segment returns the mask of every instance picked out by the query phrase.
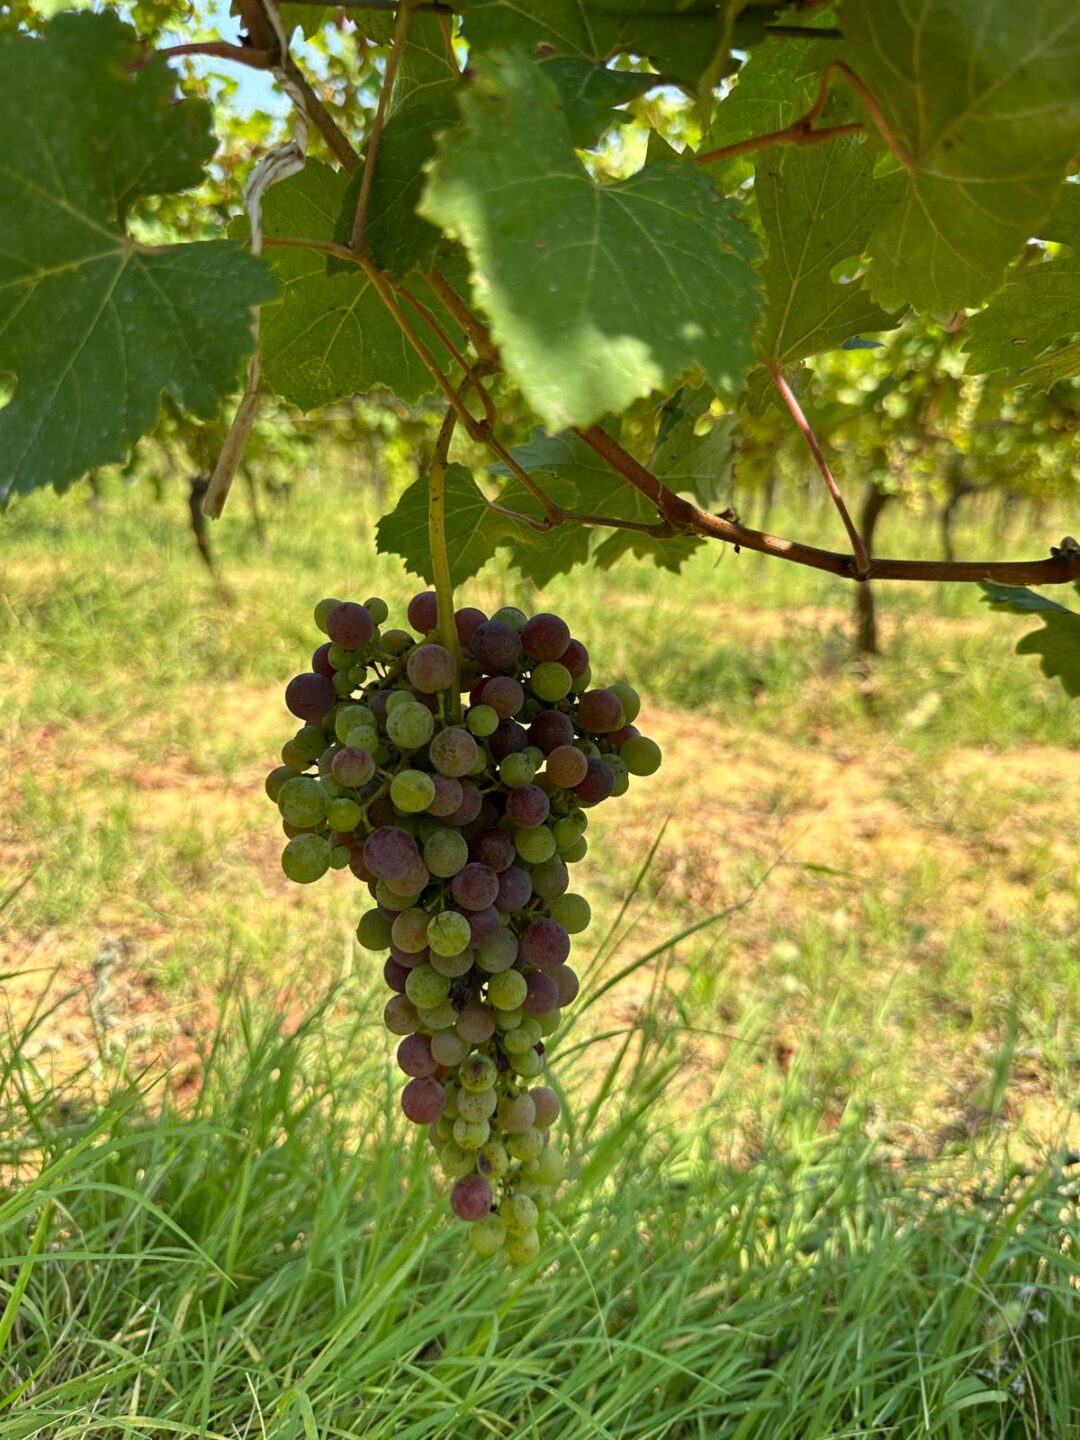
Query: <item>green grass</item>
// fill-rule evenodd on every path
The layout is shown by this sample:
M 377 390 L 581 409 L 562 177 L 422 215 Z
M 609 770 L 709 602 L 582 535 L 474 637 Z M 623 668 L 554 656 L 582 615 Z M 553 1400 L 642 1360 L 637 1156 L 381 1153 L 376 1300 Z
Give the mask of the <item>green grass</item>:
M 384 594 L 396 609 L 417 587 L 390 559 L 372 554 L 370 509 L 342 480 L 310 474 L 257 547 L 240 506 L 215 532 L 225 585 L 214 586 L 193 556 L 180 499 L 114 489 L 96 521 L 80 495 L 36 497 L 4 516 L 0 641 L 4 775 L 0 785 L 0 973 L 11 1031 L 0 1044 L 0 1436 L 246 1436 L 451 1440 L 823 1440 L 827 1437 L 1070 1437 L 1080 1425 L 1075 1239 L 1078 965 L 1077 710 L 1012 648 L 1025 627 L 958 587 L 881 586 L 887 654 L 867 668 L 849 655 L 849 589 L 829 577 L 710 548 L 679 578 L 631 567 L 530 592 L 496 568 L 469 591 L 480 605 L 514 600 L 564 611 L 593 651 L 598 672 L 638 682 L 667 755 L 662 774 L 596 814 L 581 881 L 598 921 L 579 948 L 587 983 L 552 1067 L 563 1090 L 571 1174 L 535 1274 L 472 1258 L 421 1147 L 401 1121 L 371 965 L 350 944 L 357 903 L 345 876 L 302 890 L 285 886 L 260 778 L 288 730 L 279 689 L 312 645 L 309 606 L 324 593 Z M 972 512 L 964 553 L 1038 553 L 1045 544 Z M 882 551 L 933 554 L 926 526 L 897 509 L 882 520 Z M 831 519 L 819 512 L 770 519 L 773 528 L 829 543 Z

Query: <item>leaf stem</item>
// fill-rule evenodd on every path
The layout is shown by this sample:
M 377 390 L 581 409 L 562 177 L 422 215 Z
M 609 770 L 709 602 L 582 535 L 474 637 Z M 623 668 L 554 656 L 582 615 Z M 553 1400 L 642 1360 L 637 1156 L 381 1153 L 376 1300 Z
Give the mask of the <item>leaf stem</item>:
M 363 251 L 367 210 L 374 178 L 375 166 L 388 106 L 410 23 L 413 7 L 412 0 L 400 0 L 396 15 L 392 47 L 386 65 L 376 111 L 369 136 L 360 188 L 350 242 L 350 247 L 358 253 Z
M 468 382 L 476 393 L 483 407 L 487 426 L 493 429 L 498 420 L 493 401 L 474 370 L 446 330 L 429 309 L 402 284 L 394 281 L 395 292 L 411 306 L 448 351 L 462 370 Z
M 856 578 L 864 579 L 869 569 L 869 558 L 866 547 L 851 517 L 823 450 L 795 395 L 777 366 L 769 365 L 769 372 L 778 391 L 804 438 L 841 518 L 851 542 L 856 564 Z
M 427 283 L 468 336 L 482 365 L 497 365 L 499 360 L 498 351 L 485 327 L 438 267 L 434 267 L 423 276 Z

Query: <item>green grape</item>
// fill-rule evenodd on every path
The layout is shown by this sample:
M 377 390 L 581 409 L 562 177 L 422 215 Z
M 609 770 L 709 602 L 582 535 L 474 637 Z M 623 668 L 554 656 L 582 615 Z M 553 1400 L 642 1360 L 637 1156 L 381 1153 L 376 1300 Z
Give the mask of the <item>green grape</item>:
M 656 742 L 645 736 L 632 736 L 623 743 L 618 753 L 631 775 L 648 776 L 653 774 L 659 769 L 662 759 L 662 753 Z
M 577 811 L 558 819 L 553 827 L 553 832 L 560 855 L 569 847 L 577 842 L 584 832 L 584 827 L 580 825 L 576 817 L 580 815 L 584 818 L 583 812 Z
M 551 903 L 565 892 L 568 882 L 567 866 L 559 856 L 553 855 L 533 868 L 531 876 L 534 893 L 549 902 L 549 912 Z
M 413 1002 L 405 995 L 395 993 L 386 1004 L 383 1014 L 384 1025 L 392 1034 L 404 1037 L 413 1034 L 420 1028 L 421 1016 Z
M 345 793 L 345 789 L 331 774 L 319 776 L 319 782 L 326 797 L 328 802 L 339 797 Z
M 577 746 L 588 759 L 597 759 L 602 758 L 602 753 L 598 745 L 595 741 L 585 737 L 580 737 L 576 742 Z
M 486 1090 L 495 1084 L 499 1073 L 496 1062 L 488 1056 L 481 1054 L 474 1054 L 460 1064 L 457 1076 L 463 1089 L 474 1091 Z
M 452 1081 L 448 1080 L 444 1082 L 444 1091 L 445 1103 L 444 1116 L 450 1124 L 452 1132 L 452 1120 L 458 1118 L 457 1101 L 460 1091 L 459 1087 Z M 444 1031 L 432 1037 L 432 1050 L 434 1055 L 436 1039 L 445 1040 L 449 1033 Z
M 435 832 L 424 842 L 423 853 L 424 862 L 433 875 L 445 879 L 452 877 L 465 867 L 468 860 L 468 843 L 459 831 L 443 826 Z
M 516 1194 L 505 1199 L 499 1208 L 499 1214 L 505 1223 L 509 1233 L 519 1233 L 536 1229 L 539 1217 L 538 1210 L 534 1202 L 526 1196 Z
M 492 706 L 484 704 L 478 704 L 470 707 L 465 718 L 468 730 L 475 736 L 479 738 L 485 738 L 494 733 L 500 722 L 498 713 Z
M 515 1096 L 505 1095 L 498 1105 L 498 1122 L 503 1130 L 512 1133 L 522 1132 L 532 1126 L 536 1115 L 535 1101 L 526 1092 Z
M 547 1037 L 558 1029 L 562 1022 L 561 1010 L 554 1009 L 536 1018 L 543 1037 Z
M 348 675 L 353 684 L 353 688 L 359 688 L 366 679 L 368 671 L 367 665 L 362 662 L 357 662 L 348 668 Z
M 475 955 L 471 950 L 467 949 L 454 956 L 443 956 L 434 951 L 431 955 L 430 964 L 441 974 L 453 979 L 462 977 L 468 974 L 473 967 Z
M 429 1126 L 429 1132 L 434 1130 L 440 1141 L 444 1142 L 452 1139 L 452 1119 L 448 1119 L 445 1112 L 433 1126 Z
M 494 1087 L 481 1090 L 462 1090 L 458 1098 L 458 1108 L 459 1116 L 467 1120 L 488 1120 L 494 1114 L 497 1104 L 497 1095 Z
M 389 615 L 389 608 L 386 602 L 380 597 L 374 596 L 364 601 L 364 607 L 369 613 L 375 625 L 380 626 L 386 621 Z
M 490 617 L 492 621 L 497 621 L 511 625 L 514 629 L 521 630 L 527 622 L 528 617 L 517 607 L 507 606 L 501 608 Z
M 538 1258 L 540 1249 L 539 1234 L 535 1229 L 513 1234 L 507 1233 L 505 1244 L 505 1252 L 510 1260 L 515 1263 L 524 1264 L 532 1263 Z
M 387 950 L 391 942 L 392 929 L 391 924 L 377 909 L 371 909 L 362 915 L 356 927 L 356 939 L 363 948 L 373 951 Z
M 615 778 L 611 793 L 611 797 L 618 797 L 626 793 L 629 787 L 629 770 L 624 760 L 618 755 L 608 753 L 604 757 L 604 761 L 612 771 Z
M 408 971 L 405 994 L 419 1007 L 433 1008 L 441 1004 L 448 997 L 450 989 L 450 979 L 439 974 L 426 962 Z
M 335 673 L 331 681 L 332 686 L 336 694 L 343 699 L 348 699 L 356 688 L 354 683 L 346 670 L 342 670 Z
M 338 671 L 347 671 L 361 658 L 361 651 L 347 648 L 337 644 L 332 644 L 327 657 L 331 666 Z
M 346 833 L 354 830 L 361 820 L 363 813 L 359 804 L 347 797 L 340 797 L 332 800 L 327 809 L 327 822 L 331 829 L 340 833 Z
M 398 912 L 407 910 L 414 905 L 419 896 L 415 894 L 409 895 L 400 894 L 390 887 L 386 881 L 380 880 L 377 885 L 375 897 L 378 903 L 391 910 Z
M 520 1027 L 521 1023 L 524 1018 L 524 1013 L 519 1007 L 508 1010 L 498 1010 L 493 1012 L 497 1030 L 503 1033 L 508 1033 Z
M 470 1224 L 468 1232 L 469 1246 L 481 1257 L 490 1258 L 503 1249 L 506 1239 L 506 1226 L 498 1215 L 490 1214 Z
M 516 970 L 509 969 L 493 975 L 488 983 L 488 1000 L 496 1010 L 510 1010 L 520 1008 L 527 994 L 527 984 L 523 976 Z
M 521 1023 L 523 1028 L 530 1037 L 533 1044 L 538 1043 L 542 1036 L 542 1033 L 539 1020 L 533 1016 L 528 1016 L 523 1019 Z
M 570 845 L 561 851 L 562 858 L 568 864 L 576 863 L 583 859 L 588 851 L 588 843 L 583 835 Z
M 515 752 L 505 757 L 499 765 L 499 776 L 503 783 L 512 788 L 530 784 L 535 776 L 537 767 L 527 756 L 525 752 Z
M 537 1159 L 544 1149 L 544 1140 L 543 1133 L 534 1127 L 509 1135 L 506 1144 L 508 1152 L 512 1158 L 525 1162 Z
M 544 1062 L 533 1048 L 520 1054 L 516 1054 L 509 1057 L 511 1069 L 515 1074 L 524 1079 L 532 1079 L 539 1075 L 544 1067 Z
M 354 728 L 362 726 L 377 734 L 378 728 L 374 714 L 365 706 L 360 704 L 351 703 L 340 705 L 336 708 L 333 719 L 335 736 L 340 743 L 347 743 L 347 737 Z
M 312 883 L 326 874 L 330 864 L 330 845 L 324 837 L 313 834 L 301 834 L 291 838 L 285 846 L 282 856 L 282 868 L 287 877 L 297 883 Z
M 531 1050 L 535 1042 L 523 1027 L 519 1026 L 516 1028 L 505 1032 L 503 1038 L 503 1046 L 507 1054 L 511 1056 Z
M 486 1143 L 490 1135 L 490 1126 L 487 1120 L 470 1121 L 459 1117 L 454 1123 L 454 1130 L 453 1139 L 462 1149 L 475 1152 Z
M 307 724 L 296 732 L 289 744 L 293 751 L 303 758 L 305 764 L 301 768 L 318 760 L 328 746 L 323 726 Z
M 532 1199 L 540 1212 L 550 1209 L 554 1201 L 554 1188 L 530 1179 L 526 1179 L 519 1184 L 518 1193 Z
M 432 1038 L 432 1055 L 439 1065 L 452 1067 L 460 1063 L 469 1053 L 469 1045 L 452 1030 L 443 1030 Z M 451 1114 L 452 1108 L 448 1086 L 446 1114 Z
M 562 925 L 567 932 L 572 935 L 584 932 L 591 922 L 592 914 L 590 904 L 583 896 L 572 893 L 565 893 L 550 901 L 548 908 L 549 917 Z
M 300 771 L 293 767 L 286 765 L 278 766 L 268 774 L 265 781 L 265 791 L 272 802 L 277 803 L 279 798 L 280 792 L 286 782 L 295 778 L 301 778 Z
M 408 690 L 401 689 L 392 691 L 387 698 L 386 705 L 386 715 L 391 714 L 402 705 L 416 703 L 415 698 Z
M 565 1159 L 559 1150 L 553 1146 L 546 1146 L 539 1156 L 529 1166 L 530 1178 L 535 1178 L 536 1182 L 545 1187 L 558 1185 L 564 1178 L 566 1173 Z
M 435 796 L 436 790 L 435 783 L 430 775 L 416 769 L 404 769 L 394 776 L 390 786 L 390 798 L 396 809 L 406 814 L 416 814 L 425 811 Z
M 487 770 L 489 762 L 487 756 L 482 747 L 477 747 L 475 758 L 467 773 L 469 777 L 474 778 L 483 775 Z
M 457 956 L 468 949 L 471 941 L 471 928 L 468 920 L 462 913 L 447 910 L 439 913 L 429 919 L 427 927 L 427 942 L 432 952 L 445 957 Z
M 403 654 L 413 646 L 415 642 L 413 637 L 406 631 L 399 629 L 393 629 L 382 632 L 379 638 L 380 647 L 385 653 L 395 658 Z
M 506 1174 L 510 1166 L 510 1157 L 501 1141 L 489 1139 L 478 1151 L 476 1157 L 476 1170 L 488 1180 L 497 1180 Z
M 531 864 L 539 864 L 551 858 L 556 852 L 556 842 L 553 830 L 546 825 L 542 824 L 517 830 L 514 837 L 515 848 L 522 859 Z
M 418 1006 L 419 1020 L 424 1029 L 435 1032 L 449 1030 L 454 1026 L 458 1013 L 452 1001 L 447 998 L 436 1006 L 430 1007 Z
M 464 1149 L 451 1137 L 445 1145 L 440 1156 L 440 1165 L 449 1180 L 460 1178 L 472 1172 L 475 1167 L 475 1151 Z M 451 1124 L 451 1136 L 453 1128 Z
M 605 687 L 617 696 L 621 703 L 627 724 L 632 724 L 640 712 L 641 704 L 641 699 L 638 693 L 630 686 L 622 682 L 618 682 Z
M 533 670 L 530 683 L 534 693 L 542 700 L 549 702 L 558 702 L 569 694 L 572 682 L 570 671 L 558 661 L 543 661 Z
M 314 777 L 301 775 L 286 781 L 279 791 L 277 803 L 284 820 L 291 825 L 305 829 L 319 825 L 325 821 L 327 809 L 327 800 L 325 791 L 319 780 Z
M 430 916 L 423 908 L 412 906 L 399 912 L 391 925 L 391 938 L 398 949 L 409 954 L 418 953 L 427 947 L 427 927 Z
M 350 863 L 351 855 L 349 848 L 344 845 L 334 845 L 330 851 L 330 867 L 336 870 L 341 870 L 347 868 Z
M 592 678 L 591 666 L 587 666 L 585 671 L 581 676 L 575 677 L 572 686 L 572 694 L 580 694 L 586 690 L 590 686 Z
M 403 750 L 417 750 L 428 744 L 435 732 L 435 718 L 426 707 L 408 698 L 406 703 L 402 704 L 387 714 L 386 729 L 389 739 Z
M 317 627 L 322 633 L 327 634 L 326 620 L 331 611 L 343 602 L 336 598 L 326 598 L 319 601 L 314 608 L 314 620 Z

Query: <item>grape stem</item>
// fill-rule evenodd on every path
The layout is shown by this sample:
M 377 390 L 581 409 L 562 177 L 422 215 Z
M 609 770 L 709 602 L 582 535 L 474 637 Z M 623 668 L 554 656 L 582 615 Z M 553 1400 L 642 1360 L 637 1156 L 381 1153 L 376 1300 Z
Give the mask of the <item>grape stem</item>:
M 446 539 L 446 511 L 445 476 L 450 446 L 457 423 L 457 412 L 450 407 L 441 426 L 428 474 L 428 520 L 429 542 L 437 604 L 437 630 L 440 641 L 453 656 L 459 677 L 462 664 L 462 657 L 455 621 L 453 588 Z M 460 691 L 456 688 L 451 691 L 450 703 L 451 719 L 460 719 Z

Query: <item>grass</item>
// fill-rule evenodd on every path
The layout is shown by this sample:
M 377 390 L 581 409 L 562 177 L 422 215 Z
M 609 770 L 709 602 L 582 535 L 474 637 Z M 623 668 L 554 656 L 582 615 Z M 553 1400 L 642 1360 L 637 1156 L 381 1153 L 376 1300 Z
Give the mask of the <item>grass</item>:
M 226 587 L 214 587 L 191 554 L 181 504 L 115 490 L 95 521 L 80 496 L 34 498 L 5 516 L 0 672 L 7 771 L 0 782 L 0 965 L 10 1033 L 0 1050 L 0 1433 L 4 1436 L 452 1437 L 456 1440 L 815 1440 L 839 1436 L 1070 1437 L 1080 1421 L 1075 1243 L 1078 962 L 1075 800 L 1080 773 L 1076 709 L 1012 648 L 1021 629 L 959 588 L 881 587 L 888 653 L 869 668 L 850 661 L 846 590 L 832 578 L 708 550 L 680 578 L 634 569 L 557 584 L 537 598 L 497 571 L 472 588 L 477 604 L 518 599 L 567 612 L 604 673 L 638 682 L 666 758 L 661 777 L 597 812 L 581 880 L 598 920 L 582 949 L 587 985 L 555 1056 L 573 1168 L 536 1273 L 514 1273 L 464 1251 L 422 1150 L 399 1120 L 372 972 L 350 944 L 356 901 L 344 880 L 299 891 L 284 884 L 259 779 L 286 731 L 279 688 L 310 645 L 309 605 L 323 593 L 383 593 L 395 609 L 415 588 L 390 559 L 372 555 L 366 506 L 337 479 L 315 475 L 271 521 L 265 550 L 237 514 L 216 532 Z M 960 542 L 967 553 L 1042 548 L 977 516 Z M 883 519 L 882 550 L 919 552 L 925 533 L 900 511 Z M 823 515 L 775 520 L 812 539 Z

